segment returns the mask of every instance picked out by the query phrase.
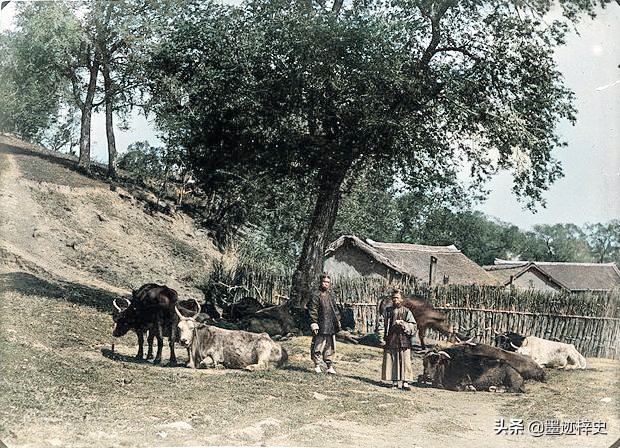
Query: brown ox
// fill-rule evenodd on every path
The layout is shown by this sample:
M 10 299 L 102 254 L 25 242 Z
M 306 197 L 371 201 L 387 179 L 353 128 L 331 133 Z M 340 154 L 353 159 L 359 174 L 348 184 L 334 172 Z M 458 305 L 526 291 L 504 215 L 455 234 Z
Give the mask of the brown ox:
M 417 297 L 404 298 L 403 305 L 411 311 L 416 322 L 421 349 L 426 349 L 424 341 L 424 335 L 427 328 L 433 329 L 447 336 L 452 343 L 457 340 L 462 341 L 468 338 L 464 335 L 454 332 L 453 328 L 446 323 L 446 315 L 433 307 L 428 301 L 416 296 Z M 378 315 L 383 316 L 386 308 L 392 305 L 390 296 L 380 301 L 378 308 Z
M 258 334 L 239 330 L 229 330 L 197 322 L 195 317 L 184 317 L 177 308 L 177 314 L 180 320 L 178 325 L 179 333 L 179 343 L 188 348 L 189 356 L 188 367 L 194 368 L 211 366 L 216 367 L 221 365 L 227 368 L 240 368 L 252 371 L 268 369 L 270 362 L 281 367 L 288 359 L 287 351 L 275 342 L 265 333 Z

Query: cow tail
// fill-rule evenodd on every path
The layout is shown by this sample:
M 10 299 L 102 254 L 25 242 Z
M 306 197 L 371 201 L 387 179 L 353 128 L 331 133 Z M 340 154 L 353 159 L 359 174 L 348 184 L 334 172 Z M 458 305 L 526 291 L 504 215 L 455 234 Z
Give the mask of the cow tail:
M 281 350 L 281 355 L 280 359 L 277 364 L 278 367 L 282 367 L 284 365 L 288 362 L 288 354 L 285 348 L 282 347 Z

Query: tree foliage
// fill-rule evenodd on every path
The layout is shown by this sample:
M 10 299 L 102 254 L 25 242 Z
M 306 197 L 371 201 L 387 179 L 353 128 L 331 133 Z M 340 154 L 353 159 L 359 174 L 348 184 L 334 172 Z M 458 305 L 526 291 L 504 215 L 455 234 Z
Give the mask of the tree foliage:
M 500 168 L 512 171 L 515 181 L 514 193 L 531 207 L 543 201 L 541 193 L 563 173 L 552 152 L 563 145 L 554 129 L 559 119 L 573 120 L 572 93 L 564 87 L 552 57 L 553 47 L 562 43 L 567 24 L 558 21 L 547 23 L 537 19 L 551 7 L 549 2 L 516 3 L 505 1 L 464 2 L 354 1 L 351 5 L 254 0 L 235 7 L 205 2 L 190 2 L 177 12 L 154 49 L 148 69 L 153 110 L 171 142 L 185 147 L 207 190 L 235 184 L 234 176 L 222 176 L 225 171 L 268 180 L 284 176 L 292 181 L 302 178 L 313 189 L 315 203 L 294 279 L 295 291 L 303 296 L 320 267 L 323 252 L 331 236 L 346 179 L 360 180 L 367 165 L 381 165 L 385 178 L 397 178 L 413 192 L 445 191 L 462 196 L 484 194 L 484 182 Z M 568 17 L 575 20 L 581 11 L 591 12 L 592 3 L 564 3 Z M 467 167 L 472 181 L 461 182 L 457 174 Z

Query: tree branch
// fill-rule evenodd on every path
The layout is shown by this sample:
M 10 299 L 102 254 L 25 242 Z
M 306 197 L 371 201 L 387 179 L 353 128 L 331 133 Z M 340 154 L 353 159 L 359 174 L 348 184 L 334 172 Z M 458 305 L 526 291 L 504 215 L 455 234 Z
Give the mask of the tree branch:
M 450 7 L 455 5 L 455 0 L 446 0 L 438 7 L 437 11 L 428 12 L 421 8 L 420 9 L 421 13 L 431 21 L 431 40 L 420 60 L 419 65 L 420 67 L 424 67 L 428 65 L 433 55 L 435 54 L 441 39 L 441 33 L 440 22 Z
M 466 56 L 470 57 L 470 58 L 478 61 L 479 57 L 475 55 L 464 47 L 444 46 L 446 47 L 438 47 L 434 50 L 434 54 L 436 54 L 442 52 L 458 52 L 463 54 Z
M 340 12 L 343 5 L 344 0 L 334 0 L 334 3 L 332 8 L 332 12 L 333 12 L 335 16 L 338 16 Z M 620 0 L 616 0 L 619 1 L 620 1 Z

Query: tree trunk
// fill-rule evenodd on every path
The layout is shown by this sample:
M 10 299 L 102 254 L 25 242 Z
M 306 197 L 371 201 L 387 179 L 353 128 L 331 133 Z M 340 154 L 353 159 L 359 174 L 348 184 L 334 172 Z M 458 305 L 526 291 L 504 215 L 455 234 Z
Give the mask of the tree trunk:
M 348 170 L 350 163 L 337 169 L 333 166 L 327 167 L 321 175 L 322 180 L 311 223 L 305 239 L 299 262 L 292 279 L 292 290 L 289 308 L 294 317 L 299 323 L 299 328 L 305 329 L 306 311 L 311 290 L 318 286 L 318 276 L 322 272 L 324 253 L 327 248 L 337 214 L 340 196 L 340 189 Z
M 115 179 L 117 175 L 117 152 L 113 127 L 113 103 L 114 95 L 112 83 L 107 63 L 102 63 L 102 71 L 104 78 L 105 111 L 106 115 L 106 132 L 108 148 L 108 174 L 111 178 Z
M 78 163 L 78 167 L 86 171 L 90 171 L 90 136 L 92 111 L 96 88 L 97 77 L 99 69 L 99 57 L 98 52 L 95 52 L 93 60 L 89 70 L 90 74 L 86 97 L 81 110 L 82 115 L 81 118 L 80 143 L 80 153 Z

